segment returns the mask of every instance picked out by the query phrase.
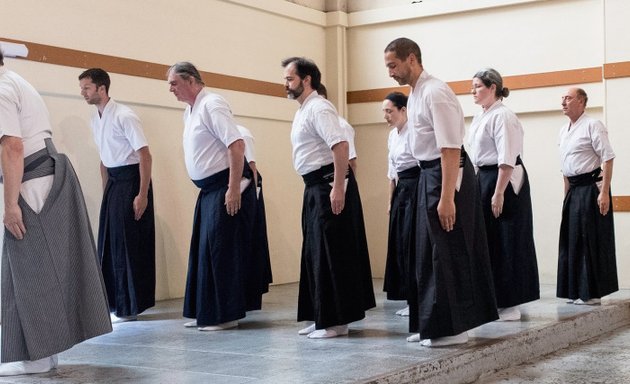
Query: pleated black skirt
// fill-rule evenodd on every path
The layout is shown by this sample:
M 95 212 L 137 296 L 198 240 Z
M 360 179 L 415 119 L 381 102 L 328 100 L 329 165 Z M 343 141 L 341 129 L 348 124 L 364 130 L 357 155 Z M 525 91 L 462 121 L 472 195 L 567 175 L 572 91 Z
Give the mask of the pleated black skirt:
M 441 193 L 442 171 L 439 159 L 433 160 L 429 166 L 423 165 L 419 180 L 416 228 L 416 252 L 412 267 L 415 292 L 410 293 L 410 315 L 409 331 L 420 333 L 421 340 L 455 335 L 498 318 L 483 218 L 480 201 L 479 192 L 472 165 L 466 156 L 463 160 L 463 175 L 460 190 L 455 193 L 456 221 L 453 231 L 447 232 L 442 229 L 438 218 L 437 209 Z
M 224 206 L 229 176 L 229 168 L 205 179 L 194 181 L 200 191 L 195 208 L 183 313 L 183 317 L 196 318 L 198 326 L 215 325 L 244 318 L 246 311 L 260 309 L 260 288 L 247 284 L 248 266 L 252 257 L 252 239 L 255 204 L 255 192 L 253 182 L 241 193 L 241 208 L 235 216 L 228 215 Z
M 560 232 L 557 284 L 557 297 L 563 298 L 588 300 L 594 298 L 600 298 L 619 290 L 618 285 L 612 201 L 609 212 L 604 216 L 600 214 L 597 202 L 599 191 L 596 183 L 592 180 L 585 183 L 572 183 L 564 199 Z
M 484 217 L 497 304 L 498 308 L 506 308 L 539 299 L 539 279 L 533 233 L 533 219 L 530 189 L 527 173 L 524 168 L 523 184 L 518 195 L 515 194 L 512 184 L 508 183 L 504 195 L 504 201 L 502 213 L 497 219 L 493 216 L 491 205 L 491 201 L 494 194 L 498 176 L 498 167 L 486 167 L 480 168 L 477 177 L 480 189 L 482 206 Z
M 388 246 L 383 290 L 387 293 L 387 300 L 407 300 L 409 282 L 410 280 L 409 266 L 415 250 L 414 245 L 416 209 L 418 180 L 420 171 L 418 166 L 399 174 L 398 182 L 392 196 L 389 219 Z
M 100 212 L 98 238 L 98 250 L 110 308 L 118 316 L 130 316 L 139 314 L 155 305 L 155 235 L 153 193 L 151 184 L 149 187 L 147 208 L 140 220 L 136 221 L 134 217 L 133 202 L 138 193 L 140 186 L 139 164 L 107 168 L 108 178 L 104 193 Z
M 321 179 L 315 182 L 307 182 L 304 193 L 302 216 L 303 239 L 297 321 L 314 321 L 318 329 L 350 323 L 364 318 L 366 310 L 375 307 L 375 302 L 364 222 L 358 187 L 353 174 L 349 170 L 345 198 L 345 207 L 339 215 L 333 215 L 329 196 L 332 188 L 327 180 Z

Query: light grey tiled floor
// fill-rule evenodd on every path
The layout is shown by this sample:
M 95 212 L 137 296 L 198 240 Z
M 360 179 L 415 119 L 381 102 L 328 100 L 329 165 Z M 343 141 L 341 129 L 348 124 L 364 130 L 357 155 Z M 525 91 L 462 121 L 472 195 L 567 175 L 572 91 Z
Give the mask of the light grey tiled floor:
M 163 301 L 140 317 L 140 321 L 114 325 L 114 332 L 85 342 L 60 355 L 58 369 L 46 374 L 0 378 L 0 383 L 140 383 L 207 383 L 220 384 L 255 383 L 267 384 L 288 383 L 352 383 L 459 352 L 464 348 L 472 349 L 498 339 L 574 316 L 582 312 L 594 310 L 593 307 L 569 305 L 555 298 L 554 286 L 541 286 L 542 299 L 522 306 L 523 322 L 497 322 L 484 325 L 470 332 L 471 340 L 467 345 L 436 349 L 423 348 L 417 343 L 406 343 L 408 321 L 393 314 L 404 304 L 387 301 L 381 292 L 382 280 L 375 280 L 377 295 L 377 308 L 369 311 L 365 320 L 351 324 L 349 336 L 325 340 L 311 340 L 296 333 L 304 324 L 296 323 L 297 284 L 274 286 L 264 298 L 263 310 L 252 312 L 242 321 L 237 329 L 219 332 L 202 332 L 182 326 L 186 320 L 181 317 L 182 300 Z M 630 298 L 630 291 L 622 291 L 610 296 L 603 303 Z M 630 347 L 630 332 L 625 339 L 618 341 Z

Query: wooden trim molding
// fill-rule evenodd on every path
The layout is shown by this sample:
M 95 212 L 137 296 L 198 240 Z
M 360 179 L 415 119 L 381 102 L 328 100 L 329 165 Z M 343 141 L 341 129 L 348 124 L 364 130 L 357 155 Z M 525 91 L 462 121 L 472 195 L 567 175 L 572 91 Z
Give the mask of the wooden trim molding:
M 1 40 L 24 44 L 30 49 L 26 60 L 72 67 L 83 68 L 100 67 L 109 72 L 139 77 L 162 80 L 166 81 L 166 73 L 170 65 L 161 64 L 137 60 L 70 49 L 5 38 L 0 37 Z M 280 97 L 286 97 L 286 93 L 282 84 L 268 82 L 240 77 L 227 75 L 204 71 L 199 71 L 207 87 L 224 89 L 249 93 Z
M 536 88 L 599 82 L 603 79 L 601 67 L 586 68 L 522 75 L 504 76 L 504 84 L 511 90 Z M 408 94 L 410 87 L 405 86 L 401 87 L 375 89 L 371 90 L 351 91 L 347 92 L 347 104 L 382 101 L 387 94 L 394 91 L 398 91 Z M 456 95 L 460 95 L 469 94 L 471 87 L 471 80 L 447 82 Z M 626 76 L 630 76 L 630 62 L 627 69 L 629 72 Z
M 139 77 L 164 80 L 168 65 L 59 47 L 0 37 L 6 41 L 25 44 L 30 50 L 26 60 L 80 68 L 100 67 L 110 72 Z M 600 67 L 581 68 L 550 72 L 508 76 L 504 77 L 505 85 L 513 90 L 600 82 L 604 79 L 630 77 L 630 61 L 624 62 L 608 63 Z M 284 98 L 286 94 L 283 85 L 259 80 L 204 71 L 200 71 L 205 83 L 209 87 Z M 408 94 L 409 86 L 349 91 L 346 95 L 346 102 L 350 104 L 382 101 L 389 92 L 398 91 Z M 471 80 L 447 82 L 457 95 L 469 94 Z
M 618 196 L 613 196 L 612 199 L 613 208 L 613 212 L 630 212 L 630 196 L 625 196 L 622 195 Z
M 612 63 L 604 64 L 603 69 L 604 74 L 604 78 L 608 79 L 611 78 L 615 78 L 630 77 L 630 62 L 618 62 L 616 63 Z

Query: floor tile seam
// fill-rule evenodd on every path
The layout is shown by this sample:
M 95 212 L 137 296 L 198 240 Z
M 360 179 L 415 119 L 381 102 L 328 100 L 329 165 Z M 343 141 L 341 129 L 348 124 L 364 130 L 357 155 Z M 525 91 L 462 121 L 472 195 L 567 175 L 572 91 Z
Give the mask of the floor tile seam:
M 159 368 L 148 366 L 137 365 L 123 364 L 110 364 L 100 364 L 97 366 L 104 367 L 109 367 L 130 368 L 144 370 L 148 371 L 167 372 L 179 372 L 184 375 L 187 373 L 191 373 L 200 374 L 211 376 L 230 377 L 246 379 L 251 380 L 260 380 L 260 377 L 245 376 L 208 372 L 201 371 L 186 369 L 188 370 Z M 80 361 L 76 361 L 65 359 L 60 366 L 63 368 L 63 365 L 70 365 L 67 363 L 79 365 L 84 364 Z
M 511 350 L 515 341 L 512 337 L 510 339 L 498 340 L 487 345 L 478 350 L 470 351 L 470 349 L 454 352 L 446 356 L 442 356 L 434 360 L 412 365 L 397 372 L 392 372 L 366 379 L 361 383 L 397 383 L 410 382 L 398 380 L 391 381 L 387 378 L 410 376 L 416 376 L 426 371 L 431 372 L 430 376 L 423 378 L 423 382 L 440 383 L 454 383 L 448 380 L 444 381 L 438 377 L 444 375 L 440 367 L 445 366 L 450 370 L 457 369 L 465 365 L 473 364 L 481 359 L 486 359 L 497 352 L 491 351 L 503 345 L 505 350 Z M 544 356 L 573 345 L 577 345 L 604 333 L 613 331 L 630 323 L 630 301 L 625 301 L 619 304 L 607 306 L 606 310 L 595 310 L 583 313 L 562 321 L 525 330 L 514 335 L 517 341 L 521 340 L 524 345 L 530 334 L 542 332 L 551 328 L 550 333 L 555 335 L 557 327 L 566 327 L 568 323 L 578 322 L 585 317 L 590 317 L 586 321 L 598 314 L 619 309 L 615 312 L 625 312 L 625 321 L 617 322 L 605 330 L 596 330 L 597 333 L 587 338 L 583 337 L 571 343 L 554 348 L 550 351 L 539 355 Z M 536 356 L 531 356 L 516 364 L 512 364 L 511 357 L 509 366 L 499 369 L 505 369 L 529 361 Z M 461 363 L 453 365 L 448 362 L 464 359 Z M 468 356 L 478 355 L 475 359 Z

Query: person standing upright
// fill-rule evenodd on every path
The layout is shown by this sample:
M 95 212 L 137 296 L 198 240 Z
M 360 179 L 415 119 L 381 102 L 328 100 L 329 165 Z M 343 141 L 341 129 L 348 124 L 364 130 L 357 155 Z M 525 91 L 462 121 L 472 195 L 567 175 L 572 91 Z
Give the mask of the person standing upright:
M 415 287 L 410 287 L 410 332 L 420 332 L 409 337 L 407 341 L 420 341 L 422 346 L 433 347 L 468 342 L 467 330 L 498 318 L 478 187 L 474 177 L 474 169 L 462 147 L 465 130 L 463 112 L 455 95 L 448 85 L 427 73 L 423 67 L 419 45 L 410 39 L 400 38 L 389 43 L 384 50 L 384 59 L 389 75 L 401 85 L 411 85 L 407 107 L 410 149 L 421 167 L 418 187 L 415 244 L 415 255 L 413 266 Z
M 4 231 L 1 274 L 1 311 L 2 325 L 0 347 L 0 376 L 5 376 L 47 372 L 57 367 L 57 354 L 85 340 L 112 331 L 103 279 L 99 266 L 91 227 L 80 184 L 68 157 L 57 152 L 53 143 L 50 117 L 44 101 L 32 85 L 16 73 L 5 68 L 3 54 L 0 49 L 0 135 L 1 169 L 0 176 L 4 189 Z
M 562 97 L 562 112 L 569 118 L 569 122 L 562 127 L 559 133 L 559 144 L 561 167 L 564 178 L 564 198 L 560 231 L 557 282 L 557 297 L 570 299 L 570 303 L 581 305 L 598 305 L 601 298 L 618 290 L 618 284 L 611 187 L 611 182 L 615 155 L 609 141 L 607 129 L 602 122 L 591 117 L 585 113 L 588 97 L 582 88 L 570 88 Z
M 481 196 L 497 303 L 500 320 L 507 321 L 520 320 L 521 314 L 518 305 L 540 298 L 538 271 L 533 233 L 533 216 L 528 175 L 522 160 L 524 131 L 516 115 L 502 103 L 503 98 L 509 96 L 509 89 L 503 86 L 503 79 L 495 69 L 487 68 L 477 72 L 473 78 L 471 92 L 475 103 L 481 106 L 484 111 L 474 116 L 469 133 L 469 145 L 471 161 L 478 170 L 477 175 Z
M 315 63 L 305 58 L 292 57 L 283 60 L 285 87 L 288 98 L 296 100 L 300 105 L 292 125 L 291 135 L 294 168 L 303 178 L 305 184 L 302 213 L 302 226 L 303 238 L 298 306 L 298 321 L 310 321 L 315 322 L 297 332 L 312 339 L 328 338 L 347 335 L 349 323 L 363 319 L 367 310 L 375 306 L 375 300 L 362 209 L 358 187 L 352 171 L 348 164 L 348 143 L 344 132 L 340 127 L 337 111 L 331 103 L 317 93 L 322 75 Z
M 104 190 L 99 220 L 98 241 L 98 251 L 112 315 L 112 322 L 120 322 L 136 320 L 138 315 L 155 304 L 155 233 L 153 195 L 151 179 L 152 157 L 138 116 L 128 107 L 115 101 L 109 96 L 110 78 L 107 72 L 99 68 L 90 68 L 79 75 L 81 94 L 87 103 L 96 107 L 91 123 L 94 140 L 98 148 L 101 161 L 100 168 Z

